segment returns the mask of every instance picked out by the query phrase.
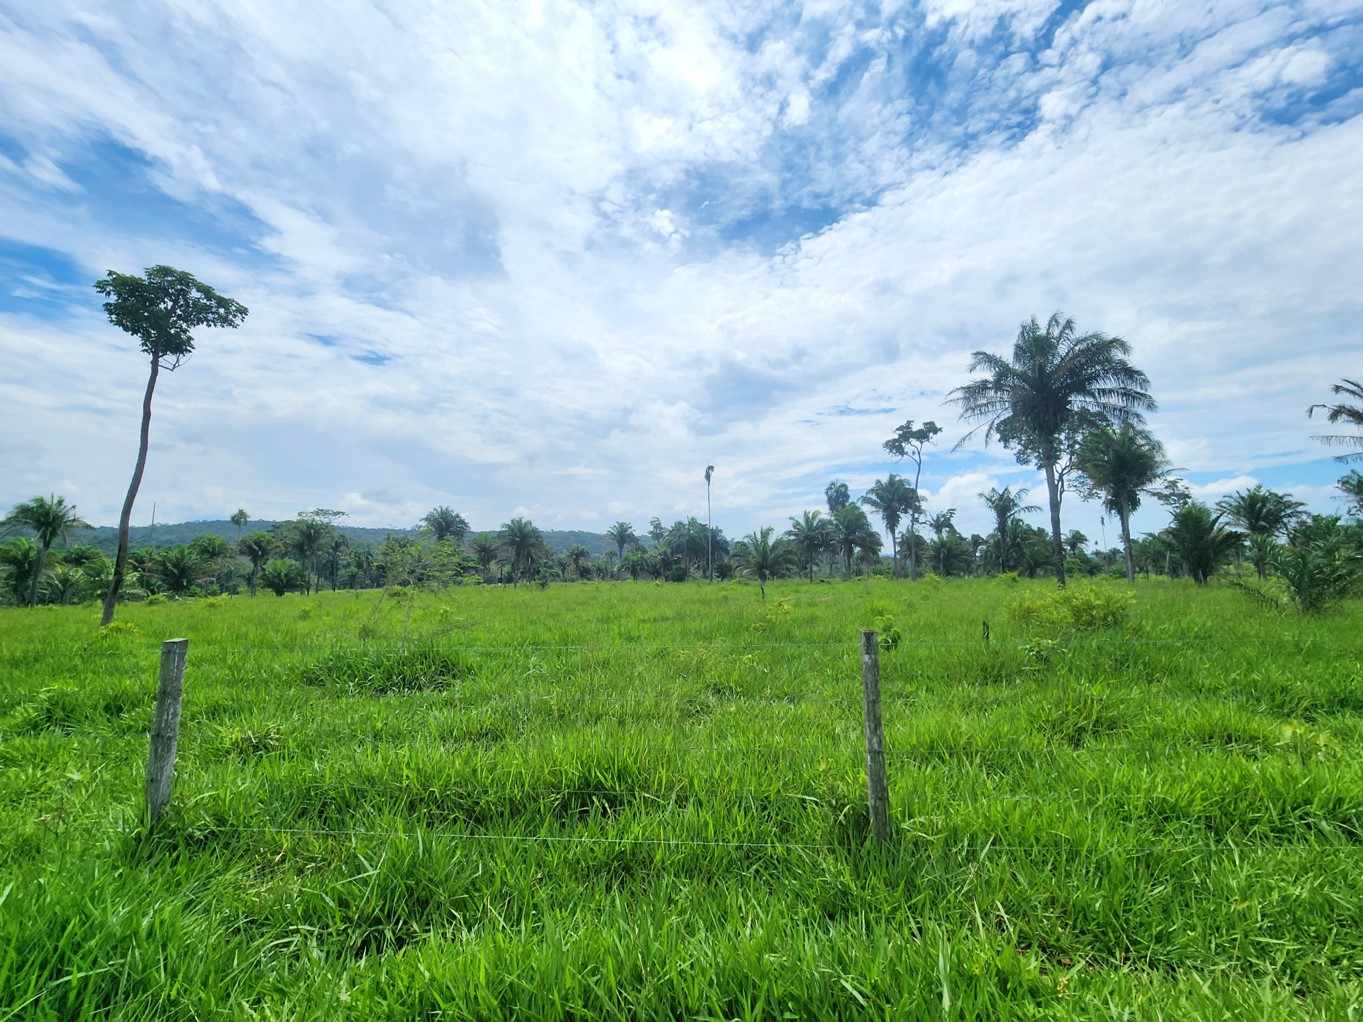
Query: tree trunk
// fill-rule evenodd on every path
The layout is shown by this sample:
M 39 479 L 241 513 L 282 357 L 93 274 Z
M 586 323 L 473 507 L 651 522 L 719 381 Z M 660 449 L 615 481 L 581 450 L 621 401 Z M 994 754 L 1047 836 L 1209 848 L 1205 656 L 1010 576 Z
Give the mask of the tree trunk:
M 1127 581 L 1134 581 L 1135 575 L 1131 539 L 1129 525 L 1129 509 L 1124 496 L 1120 501 L 1118 511 L 1123 543 Z
M 128 551 L 130 519 L 143 476 L 147 458 L 153 393 L 159 372 L 159 359 L 153 354 L 143 401 L 139 448 L 133 475 L 120 514 L 117 549 L 110 587 L 104 601 L 100 626 L 105 626 L 112 622 L 118 596 L 125 574 Z
M 29 589 L 29 606 L 33 607 L 37 605 L 38 590 L 44 565 L 48 551 L 47 545 L 39 544 Z
M 892 548 L 892 578 L 898 578 L 898 566 L 897 541 L 894 528 L 889 528 L 888 531 L 890 536 Z
M 1060 510 L 1061 497 L 1053 458 L 1048 457 L 1044 465 L 1048 494 L 1052 536 L 1052 545 L 1053 555 L 1056 561 L 1056 574 L 1058 585 L 1062 587 L 1066 586 L 1066 577 L 1063 542 L 1061 533 Z

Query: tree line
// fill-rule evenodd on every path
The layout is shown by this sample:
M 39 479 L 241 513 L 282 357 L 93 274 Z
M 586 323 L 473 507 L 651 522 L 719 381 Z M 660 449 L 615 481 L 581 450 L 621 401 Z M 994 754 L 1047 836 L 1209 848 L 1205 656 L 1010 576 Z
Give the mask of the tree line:
M 166 550 L 129 550 L 129 522 L 146 463 L 153 393 L 160 372 L 177 370 L 194 350 L 193 329 L 239 326 L 248 310 L 182 271 L 157 265 L 140 277 L 110 272 L 96 284 L 110 322 L 134 336 L 149 360 L 137 459 L 121 512 L 114 559 L 89 546 L 53 549 L 85 523 L 61 496 L 37 497 L 17 505 L 3 520 L 3 527 L 31 532 L 0 545 L 0 591 L 9 603 L 101 601 L 106 624 L 120 599 L 237 591 L 310 592 L 322 588 L 621 579 L 753 578 L 763 590 L 768 579 L 786 576 L 908 575 L 1052 574 L 1062 587 L 1071 575 L 1183 575 L 1203 584 L 1227 564 L 1250 565 L 1258 580 L 1281 579 L 1302 605 L 1319 605 L 1352 591 L 1358 583 L 1363 525 L 1337 516 L 1310 515 L 1292 496 L 1255 485 L 1209 506 L 1195 500 L 1143 420 L 1156 406 L 1146 374 L 1132 364 L 1127 341 L 1099 332 L 1084 333 L 1059 314 L 1022 323 L 1009 356 L 976 350 L 968 366 L 969 380 L 948 395 L 969 430 L 957 447 L 980 435 L 985 444 L 998 443 L 1043 476 L 1049 529 L 1030 525 L 1024 516 L 1041 511 L 1026 488 L 1005 487 L 979 494 L 995 526 L 986 536 L 958 531 L 955 507 L 932 508 L 919 489 L 925 458 L 944 430 L 933 421 L 902 423 L 882 448 L 913 474 L 889 473 L 854 500 L 847 483 L 835 480 L 824 489 L 824 507 L 803 511 L 781 532 L 769 525 L 732 541 L 708 522 L 713 464 L 705 467 L 707 522 L 690 517 L 667 526 L 655 517 L 642 535 L 623 520 L 607 530 L 616 550 L 596 558 L 581 544 L 556 554 L 533 523 L 517 516 L 492 533 L 473 533 L 463 515 L 447 506 L 434 507 L 420 522 L 421 536 L 391 535 L 379 544 L 354 543 L 337 528 L 344 511 L 316 508 L 263 532 L 243 533 L 251 518 L 241 509 L 230 518 L 240 532 L 235 546 L 214 535 Z M 1062 527 L 1063 499 L 1070 494 L 1099 502 L 1117 523 L 1121 547 L 1094 550 L 1088 536 Z M 1363 426 L 1363 386 L 1346 378 L 1331 389 L 1336 401 L 1311 406 L 1332 424 Z M 1129 522 L 1144 500 L 1157 500 L 1169 510 L 1170 524 L 1156 533 L 1133 538 Z M 1350 519 L 1363 512 L 1363 475 L 1353 470 L 1338 483 Z M 1344 460 L 1363 456 L 1363 433 L 1334 433 L 1319 438 L 1351 449 Z M 888 564 L 871 514 L 878 520 L 891 544 Z

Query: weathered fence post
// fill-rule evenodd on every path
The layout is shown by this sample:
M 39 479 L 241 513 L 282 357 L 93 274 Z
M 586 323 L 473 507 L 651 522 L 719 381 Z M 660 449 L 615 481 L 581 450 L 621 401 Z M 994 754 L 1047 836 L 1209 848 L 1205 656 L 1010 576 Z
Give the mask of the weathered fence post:
M 188 639 L 173 639 L 162 642 L 158 684 L 146 776 L 145 791 L 147 822 L 152 825 L 158 821 L 171 796 L 181 708 L 183 681 L 187 657 Z
M 877 633 L 866 629 L 861 636 L 862 681 L 863 687 L 868 803 L 872 832 L 877 841 L 883 843 L 889 839 L 888 796 L 880 699 L 880 680 Z
M 991 635 L 989 621 L 986 619 L 982 621 L 982 634 L 983 642 L 987 647 L 990 643 L 990 639 Z

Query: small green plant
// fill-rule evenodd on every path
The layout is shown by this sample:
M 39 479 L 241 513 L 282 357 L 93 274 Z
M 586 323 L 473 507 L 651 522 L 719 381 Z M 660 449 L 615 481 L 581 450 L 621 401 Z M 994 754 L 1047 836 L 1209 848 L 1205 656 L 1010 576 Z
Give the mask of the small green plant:
M 1103 585 L 1075 584 L 1064 589 L 1028 592 L 1013 602 L 1008 609 L 1009 618 L 1024 629 L 1045 636 L 1056 636 L 1072 632 L 1119 628 L 1127 622 L 1134 599 L 1131 593 L 1115 586 Z
M 146 598 L 145 603 L 148 605 L 161 605 L 167 603 L 168 599 L 165 594 L 157 593 L 153 593 Z
M 902 635 L 893 618 L 885 614 L 876 615 L 873 624 L 878 636 L 878 645 L 882 650 L 889 651 L 897 649 L 902 640 Z

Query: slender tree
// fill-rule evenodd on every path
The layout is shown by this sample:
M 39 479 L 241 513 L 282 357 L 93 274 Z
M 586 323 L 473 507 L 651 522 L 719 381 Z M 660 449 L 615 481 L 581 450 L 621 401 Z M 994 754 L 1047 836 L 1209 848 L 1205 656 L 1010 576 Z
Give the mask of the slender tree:
M 112 622 L 128 559 L 128 535 L 133 507 L 141 483 L 147 459 L 153 394 L 160 370 L 174 371 L 194 352 L 193 330 L 200 328 L 235 328 L 243 322 L 249 312 L 244 305 L 221 295 L 189 273 L 161 265 L 148 268 L 142 277 L 110 271 L 93 286 L 107 300 L 102 307 L 111 323 L 139 340 L 142 353 L 150 359 L 150 370 L 143 398 L 139 448 L 130 485 L 120 514 L 117 549 L 110 586 L 104 600 L 101 625 Z
M 247 511 L 243 508 L 238 508 L 230 517 L 230 522 L 237 527 L 238 542 L 240 541 L 243 529 L 250 519 Z
M 1118 518 L 1121 532 L 1127 580 L 1135 580 L 1135 570 L 1129 517 L 1139 508 L 1142 495 L 1150 493 L 1165 480 L 1170 469 L 1163 447 L 1150 433 L 1130 423 L 1125 423 L 1116 429 L 1103 427 L 1090 431 L 1081 443 L 1077 467 L 1083 477 L 1085 495 L 1100 497 L 1105 508 Z
M 851 503 L 850 491 L 847 483 L 835 480 L 828 484 L 824 491 L 829 514 L 834 516 L 841 509 L 847 506 Z
M 1148 390 L 1149 378 L 1129 363 L 1130 346 L 1126 341 L 1099 333 L 1078 334 L 1074 322 L 1053 314 L 1044 328 L 1033 318 L 1021 326 L 1010 358 L 976 350 L 968 371 L 985 374 L 951 392 L 963 419 L 985 429 L 985 442 L 996 436 L 1006 447 L 1013 447 L 1021 463 L 1032 463 L 1045 474 L 1050 512 L 1052 545 L 1058 584 L 1066 583 L 1060 514 L 1063 486 L 1062 459 L 1069 438 L 1074 438 L 1084 426 L 1100 423 L 1140 422 L 1141 413 L 1157 407 Z
M 1215 509 L 1246 535 L 1254 565 L 1260 578 L 1265 578 L 1276 539 L 1285 537 L 1291 526 L 1306 514 L 1306 506 L 1290 496 L 1257 484 L 1249 489 L 1234 492 L 1218 502 Z
M 927 522 L 928 528 L 932 531 L 936 543 L 938 555 L 938 564 L 937 568 L 939 575 L 944 575 L 946 571 L 946 536 L 954 530 L 954 520 L 956 511 L 953 507 L 932 515 Z M 911 543 L 913 536 L 912 531 L 909 538 Z
M 543 536 L 539 529 L 528 520 L 522 517 L 516 517 L 504 524 L 499 535 L 499 540 L 509 556 L 513 580 L 529 578 L 543 547 Z
M 580 580 L 583 578 L 584 566 L 589 563 L 591 556 L 589 551 L 583 544 L 573 544 L 566 552 L 566 560 L 571 566 L 575 577 Z
M 895 435 L 885 442 L 883 448 L 894 457 L 911 460 L 915 468 L 912 488 L 915 494 L 919 493 L 925 447 L 932 442 L 942 431 L 941 427 L 929 419 L 916 428 L 913 420 L 908 420 L 896 428 Z M 909 544 L 910 576 L 915 579 L 919 576 L 916 554 L 916 527 L 920 509 L 909 509 Z
M 27 601 L 30 606 L 36 605 L 39 585 L 50 547 L 59 540 L 65 541 L 71 529 L 90 527 L 79 516 L 75 506 L 67 504 L 64 497 L 50 496 L 46 498 L 39 496 L 17 505 L 0 523 L 8 528 L 25 528 L 33 532 L 37 548 L 36 559 L 32 568 Z
M 878 538 L 870 522 L 862 508 L 857 504 L 847 504 L 839 507 L 831 516 L 833 534 L 836 548 L 842 557 L 846 576 L 850 579 L 854 554 L 873 547 Z
M 272 537 L 266 533 L 257 532 L 238 540 L 238 552 L 247 559 L 251 567 L 248 579 L 249 594 L 254 597 L 257 591 L 257 585 L 262 567 L 273 555 L 276 548 Z
M 707 578 L 709 582 L 713 582 L 713 530 L 711 514 L 711 482 L 714 469 L 714 465 L 707 465 L 704 474 L 707 491 Z

